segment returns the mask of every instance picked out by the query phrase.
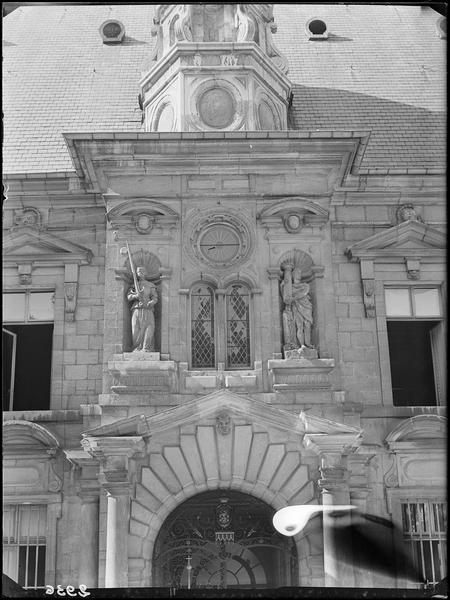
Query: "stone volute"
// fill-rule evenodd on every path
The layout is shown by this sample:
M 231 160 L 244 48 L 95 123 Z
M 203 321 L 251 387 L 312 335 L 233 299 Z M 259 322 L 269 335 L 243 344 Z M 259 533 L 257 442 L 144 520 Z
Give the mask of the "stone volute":
M 276 32 L 272 4 L 197 4 L 179 5 L 168 4 L 156 6 L 153 33 L 156 39 L 153 55 L 145 67 L 140 84 L 145 131 L 195 131 L 278 130 L 287 128 L 287 110 L 290 93 L 290 82 L 286 75 L 288 68 L 287 61 L 274 45 L 271 35 Z

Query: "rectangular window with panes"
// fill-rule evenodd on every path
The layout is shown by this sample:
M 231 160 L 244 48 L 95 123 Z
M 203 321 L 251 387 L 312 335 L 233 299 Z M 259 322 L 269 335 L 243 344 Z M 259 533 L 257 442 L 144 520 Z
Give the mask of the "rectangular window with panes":
M 446 503 L 436 500 L 422 500 L 420 501 L 410 501 L 402 503 L 402 514 L 403 532 L 405 541 L 410 547 L 412 555 L 418 569 L 429 584 L 438 584 L 446 575 L 447 560 L 446 543 L 447 521 Z
M 388 341 L 394 406 L 432 406 L 443 402 L 445 379 L 445 343 L 442 307 L 439 288 L 435 287 L 411 286 L 407 287 L 385 287 L 385 298 Z
M 47 508 L 43 505 L 5 505 L 3 511 L 3 572 L 22 587 L 29 589 L 44 588 L 45 582 Z
M 54 292 L 48 291 L 29 291 L 3 294 L 3 325 L 2 329 L 3 347 L 2 360 L 3 384 L 3 410 L 41 410 L 50 408 L 51 361 L 54 313 Z

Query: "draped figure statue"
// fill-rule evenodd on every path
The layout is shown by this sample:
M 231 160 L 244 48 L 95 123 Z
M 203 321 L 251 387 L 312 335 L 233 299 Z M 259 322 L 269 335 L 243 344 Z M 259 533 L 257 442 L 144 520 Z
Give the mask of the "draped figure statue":
M 156 286 L 151 282 L 145 279 L 146 274 L 144 267 L 137 267 L 136 272 L 137 284 L 129 288 L 127 295 L 128 302 L 132 302 L 131 309 L 131 317 L 132 341 L 133 351 L 140 351 L 149 352 L 154 351 L 155 321 L 154 312 L 154 307 L 158 301 L 158 295 Z
M 284 350 L 288 350 L 300 348 L 303 346 L 312 348 L 311 341 L 311 328 L 313 323 L 312 306 L 309 293 L 311 287 L 306 283 L 301 283 L 301 269 L 291 264 L 284 265 L 284 276 L 280 285 L 281 293 L 284 305 L 283 316 Z

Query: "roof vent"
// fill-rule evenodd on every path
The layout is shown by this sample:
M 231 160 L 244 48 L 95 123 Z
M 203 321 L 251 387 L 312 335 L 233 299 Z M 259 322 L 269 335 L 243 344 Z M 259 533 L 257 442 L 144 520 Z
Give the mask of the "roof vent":
M 328 29 L 326 24 L 323 20 L 316 18 L 311 18 L 306 25 L 306 31 L 308 35 L 311 40 L 322 40 L 328 38 Z
M 107 20 L 100 26 L 99 30 L 103 40 L 103 44 L 116 44 L 120 43 L 123 39 L 125 34 L 125 30 L 124 26 L 120 21 L 114 20 Z
M 442 39 L 446 39 L 447 37 L 446 24 L 446 17 L 442 17 L 437 21 L 436 26 L 437 35 Z

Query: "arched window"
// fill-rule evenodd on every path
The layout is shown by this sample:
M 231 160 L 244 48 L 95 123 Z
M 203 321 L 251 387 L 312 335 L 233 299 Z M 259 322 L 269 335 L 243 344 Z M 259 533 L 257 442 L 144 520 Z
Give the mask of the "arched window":
M 192 364 L 193 368 L 215 367 L 216 356 L 215 347 L 215 315 L 214 290 L 210 285 L 203 283 L 199 283 L 194 286 L 191 292 L 191 342 Z
M 249 287 L 241 282 L 230 283 L 225 289 L 217 289 L 213 284 L 203 281 L 195 283 L 191 288 L 190 295 L 191 368 L 196 369 L 215 368 L 223 364 L 227 370 L 246 369 L 251 368 L 250 315 L 250 303 L 251 293 Z
M 250 346 L 249 291 L 247 287 L 239 283 L 229 285 L 226 295 L 226 364 L 228 369 L 250 367 Z

